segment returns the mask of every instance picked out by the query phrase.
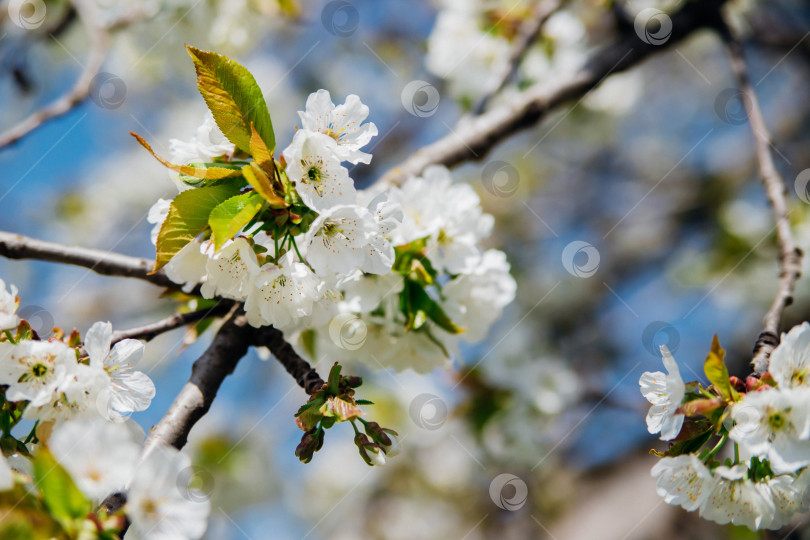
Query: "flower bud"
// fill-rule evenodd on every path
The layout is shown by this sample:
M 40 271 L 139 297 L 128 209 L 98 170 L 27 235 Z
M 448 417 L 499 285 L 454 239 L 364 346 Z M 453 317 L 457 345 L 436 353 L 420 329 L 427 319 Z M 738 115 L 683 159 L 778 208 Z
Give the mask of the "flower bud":
M 732 387 L 739 392 L 746 392 L 746 383 L 738 377 L 734 376 L 730 376 L 729 381 Z
M 358 447 L 360 455 L 367 464 L 371 466 L 381 466 L 385 465 L 385 454 L 379 445 L 370 442 L 367 436 L 362 433 L 358 433 L 355 437 L 354 442 Z
M 296 448 L 295 454 L 302 463 L 309 463 L 312 459 L 314 452 L 318 451 L 323 446 L 324 436 L 324 431 L 318 428 L 316 428 L 307 432 L 303 435 L 299 444 Z
M 400 450 L 399 442 L 397 438 L 397 432 L 387 428 L 382 428 L 377 422 L 367 422 L 365 425 L 365 431 L 369 436 L 385 453 L 387 457 L 392 457 L 398 454 Z
M 362 385 L 363 381 L 361 376 L 344 376 L 343 381 L 348 387 L 352 388 L 356 388 Z
M 392 430 L 385 428 L 384 430 L 388 435 L 389 439 L 391 440 L 391 444 L 386 446 L 382 447 L 385 452 L 387 457 L 394 457 L 400 453 L 400 444 L 396 432 Z

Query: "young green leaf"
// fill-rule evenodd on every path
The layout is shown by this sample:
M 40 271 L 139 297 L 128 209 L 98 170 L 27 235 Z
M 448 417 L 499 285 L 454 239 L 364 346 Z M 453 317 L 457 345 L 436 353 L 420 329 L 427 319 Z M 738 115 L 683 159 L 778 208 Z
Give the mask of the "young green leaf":
M 449 333 L 456 334 L 464 332 L 464 329 L 459 327 L 448 317 L 439 304 L 432 299 L 427 293 L 420 283 L 406 278 L 402 293 L 404 301 L 403 304 L 406 311 L 405 315 L 408 319 L 408 327 L 412 329 L 418 329 L 429 319 L 441 328 Z
M 255 128 L 255 126 L 251 123 L 250 153 L 255 161 L 262 169 L 265 173 L 272 176 L 275 171 L 275 163 L 273 159 L 272 151 L 268 148 Z
M 213 209 L 209 215 L 208 223 L 211 228 L 215 251 L 219 249 L 222 245 L 250 222 L 260 210 L 264 202 L 261 196 L 254 191 L 234 196 L 222 202 Z
M 251 125 L 252 123 L 271 154 L 275 151 L 275 141 L 272 123 L 263 95 L 253 76 L 246 68 L 225 56 L 212 52 L 203 51 L 186 44 L 187 50 L 192 58 L 196 71 L 198 88 L 219 127 L 225 136 L 241 150 L 250 153 Z
M 726 366 L 724 362 L 725 350 L 720 346 L 716 333 L 713 338 L 711 349 L 704 363 L 704 371 L 708 379 L 720 393 L 722 397 L 728 400 L 737 394 L 729 382 L 729 374 Z
M 172 202 L 167 216 L 158 234 L 155 266 L 152 272 L 156 272 L 161 268 L 178 252 L 208 227 L 209 216 L 213 209 L 224 201 L 238 194 L 240 187 L 235 185 L 227 183 L 213 186 L 209 186 L 185 191 L 178 194 Z
M 63 522 L 83 518 L 91 511 L 91 503 L 82 493 L 75 484 L 68 473 L 55 459 L 45 447 L 39 449 L 33 463 L 33 474 L 35 483 L 44 500 L 45 504 L 55 518 Z
M 254 162 L 249 165 L 245 165 L 242 170 L 243 175 L 247 181 L 254 189 L 254 190 L 270 203 L 270 207 L 275 209 L 286 208 L 288 205 L 284 199 L 275 193 L 269 180 L 264 171 Z
M 188 165 L 179 165 L 171 163 L 157 155 L 146 141 L 136 133 L 130 132 L 131 135 L 154 157 L 162 164 L 168 168 L 183 175 L 206 180 L 220 180 L 228 178 L 237 178 L 241 176 L 241 169 L 237 166 L 232 166 L 225 164 L 210 165 L 206 164 Z

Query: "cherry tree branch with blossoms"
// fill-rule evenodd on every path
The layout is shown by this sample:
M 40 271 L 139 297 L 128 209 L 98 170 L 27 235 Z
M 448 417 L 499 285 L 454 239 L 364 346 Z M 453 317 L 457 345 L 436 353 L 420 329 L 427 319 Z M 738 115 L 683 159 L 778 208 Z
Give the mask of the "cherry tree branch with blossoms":
M 509 103 L 472 118 L 462 118 L 452 133 L 417 150 L 404 161 L 385 173 L 379 181 L 383 183 L 400 184 L 409 177 L 418 175 L 429 166 L 440 164 L 449 167 L 471 160 L 480 160 L 496 145 L 520 131 L 534 125 L 556 109 L 569 103 L 583 98 L 610 76 L 636 66 L 648 58 L 685 39 L 701 29 L 715 29 L 721 24 L 720 11 L 726 0 L 706 0 L 686 3 L 682 9 L 671 16 L 672 32 L 668 40 L 660 44 L 643 43 L 635 33 L 627 34 L 622 40 L 595 53 L 582 68 L 569 77 L 556 83 L 538 83 L 522 92 Z

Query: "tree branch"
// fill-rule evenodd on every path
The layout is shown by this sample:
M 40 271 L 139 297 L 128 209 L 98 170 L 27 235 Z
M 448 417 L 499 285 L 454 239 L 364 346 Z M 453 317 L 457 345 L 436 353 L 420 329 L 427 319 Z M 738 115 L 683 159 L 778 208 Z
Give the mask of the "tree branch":
M 99 73 L 106 57 L 110 41 L 109 33 L 102 27 L 94 22 L 81 1 L 74 0 L 73 4 L 87 27 L 91 42 L 91 48 L 82 70 L 76 82 L 70 90 L 55 101 L 35 112 L 16 125 L 0 134 L 0 149 L 14 143 L 40 127 L 51 119 L 64 115 L 89 96 L 93 80 Z
M 247 353 L 253 331 L 242 314 L 236 313 L 227 319 L 203 354 L 193 363 L 191 377 L 181 390 L 164 416 L 151 430 L 144 445 L 143 454 L 147 454 L 157 445 L 170 445 L 180 449 L 186 444 L 189 432 L 196 423 L 209 409 L 225 377 L 232 373 L 239 360 Z
M 34 259 L 79 266 L 87 268 L 100 275 L 128 277 L 144 280 L 159 286 L 175 289 L 179 289 L 179 285 L 171 281 L 162 270 L 153 274 L 149 274 L 154 264 L 151 260 L 128 256 L 112 252 L 75 246 L 66 246 L 61 244 L 39 240 L 21 235 L 8 232 L 0 231 L 0 256 L 12 259 Z
M 113 344 L 125 339 L 138 339 L 149 341 L 157 336 L 161 334 L 186 325 L 212 317 L 218 317 L 227 315 L 233 308 L 235 303 L 229 300 L 222 300 L 217 304 L 207 308 L 185 313 L 178 313 L 153 323 L 132 329 L 114 332 L 112 338 Z
M 253 344 L 257 346 L 266 346 L 277 360 L 284 366 L 287 371 L 304 390 L 310 395 L 321 389 L 325 383 L 312 366 L 298 355 L 290 344 L 285 340 L 282 332 L 271 326 L 257 329 Z
M 232 373 L 238 362 L 247 352 L 249 346 L 266 346 L 306 392 L 311 394 L 320 389 L 325 383 L 315 370 L 295 352 L 291 345 L 285 341 L 282 332 L 270 326 L 256 329 L 248 325 L 244 313 L 240 310 L 229 317 L 217 333 L 209 347 L 193 364 L 191 377 L 175 399 L 166 414 L 150 432 L 143 449 L 144 455 L 157 445 L 164 444 L 173 446 L 179 449 L 185 445 L 191 429 L 208 410 L 225 378 Z
M 793 302 L 793 294 L 796 283 L 801 274 L 802 252 L 792 235 L 788 216 L 789 212 L 787 202 L 788 191 L 784 180 L 776 169 L 771 148 L 771 138 L 754 89 L 749 76 L 742 45 L 729 26 L 725 25 L 720 30 L 730 54 L 730 67 L 735 78 L 748 119 L 755 145 L 759 173 L 773 211 L 776 228 L 780 268 L 777 293 L 764 318 L 764 328 L 755 342 L 751 364 L 755 373 L 761 375 L 768 371 L 770 355 L 779 343 L 779 333 L 781 320 L 785 308 Z
M 665 44 L 656 46 L 645 43 L 634 33 L 625 36 L 616 44 L 607 47 L 593 56 L 580 71 L 566 80 L 552 85 L 541 83 L 532 86 L 512 102 L 499 107 L 466 122 L 452 133 L 441 139 L 416 151 L 406 160 L 383 175 L 381 181 L 394 184 L 400 184 L 409 177 L 420 174 L 426 167 L 435 164 L 443 164 L 449 167 L 473 159 L 480 160 L 496 145 L 519 130 L 532 126 L 544 118 L 549 112 L 566 103 L 582 98 L 610 75 L 633 67 L 655 53 L 679 42 L 701 28 L 714 28 L 722 23 L 719 11 L 726 0 L 704 0 L 700 2 L 691 2 L 671 17 L 673 25 L 671 37 Z
M 543 25 L 549 17 L 557 11 L 562 4 L 562 0 L 541 0 L 536 5 L 531 15 L 522 23 L 509 56 L 496 74 L 491 77 L 486 91 L 473 108 L 472 114 L 479 115 L 485 110 L 490 100 L 501 91 L 508 82 L 513 78 L 529 49 L 538 37 Z

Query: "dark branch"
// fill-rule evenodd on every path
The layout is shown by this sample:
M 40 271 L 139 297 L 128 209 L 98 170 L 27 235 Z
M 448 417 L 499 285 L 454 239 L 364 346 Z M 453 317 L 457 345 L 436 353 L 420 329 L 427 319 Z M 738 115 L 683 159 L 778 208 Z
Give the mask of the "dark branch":
M 324 384 L 323 380 L 309 363 L 300 357 L 285 339 L 281 331 L 273 327 L 264 327 L 256 330 L 254 345 L 267 347 L 278 361 L 284 366 L 287 371 L 304 390 L 310 395 L 319 390 Z
M 645 43 L 634 33 L 623 37 L 619 42 L 596 53 L 581 70 L 567 79 L 555 84 L 539 83 L 526 90 L 512 102 L 501 106 L 468 121 L 445 137 L 416 151 L 402 163 L 386 173 L 380 181 L 396 184 L 401 183 L 409 177 L 420 174 L 426 167 L 435 164 L 442 164 L 449 167 L 469 160 L 482 159 L 493 147 L 518 131 L 534 125 L 540 121 L 551 111 L 567 103 L 581 99 L 610 75 L 634 67 L 647 58 L 683 40 L 701 28 L 715 28 L 721 24 L 720 9 L 726 0 L 704 0 L 685 4 L 683 9 L 671 17 L 673 25 L 671 37 L 665 44 L 656 46 Z
M 473 114 L 478 115 L 484 111 L 492 98 L 500 92 L 515 75 L 526 54 L 539 35 L 543 25 L 548 18 L 558 10 L 561 4 L 561 0 L 545 0 L 537 3 L 532 14 L 522 23 L 509 56 L 499 70 L 491 77 L 491 81 L 486 90 L 473 109 Z
M 140 279 L 162 287 L 179 289 L 179 285 L 174 283 L 161 271 L 150 275 L 154 263 L 150 260 L 105 251 L 74 246 L 70 246 L 39 240 L 21 235 L 7 232 L 0 231 L 0 256 L 12 259 L 34 259 L 80 266 L 102 275 L 128 277 Z
M 246 318 L 239 314 L 235 314 L 226 320 L 215 336 L 208 348 L 193 364 L 190 378 L 176 397 L 169 409 L 157 425 L 151 429 L 144 446 L 143 453 L 147 454 L 157 445 L 169 445 L 181 449 L 186 443 L 189 432 L 196 423 L 209 409 L 225 377 L 232 373 L 240 359 L 246 354 L 251 341 L 253 330 L 247 323 Z
M 787 202 L 788 191 L 784 180 L 776 169 L 771 148 L 771 138 L 754 89 L 749 76 L 742 45 L 729 26 L 723 26 L 720 30 L 730 54 L 730 67 L 735 78 L 748 119 L 755 145 L 759 173 L 773 211 L 778 243 L 780 271 L 776 296 L 764 318 L 764 327 L 755 344 L 751 364 L 756 374 L 761 375 L 768 371 L 770 355 L 779 343 L 780 324 L 785 308 L 793 302 L 793 294 L 796 283 L 801 274 L 802 252 L 792 235 L 788 216 L 789 212 Z
M 228 300 L 223 300 L 219 303 L 210 307 L 186 313 L 178 313 L 169 317 L 148 325 L 127 330 L 113 332 L 112 343 L 116 343 L 124 339 L 138 339 L 149 341 L 159 335 L 177 328 L 212 317 L 216 317 L 225 316 L 234 307 L 235 303 Z
M 74 2 L 73 5 L 87 28 L 91 43 L 89 52 L 83 68 L 73 87 L 63 95 L 51 103 L 35 112 L 11 128 L 0 134 L 0 149 L 14 143 L 37 129 L 52 119 L 64 115 L 89 97 L 92 87 L 93 80 L 100 72 L 108 51 L 110 42 L 110 36 L 107 30 L 96 22 L 90 14 L 85 13 L 86 9 L 82 2 Z M 71 22 L 69 10 L 65 21 L 68 26 Z M 58 27 L 50 35 L 55 35 Z

